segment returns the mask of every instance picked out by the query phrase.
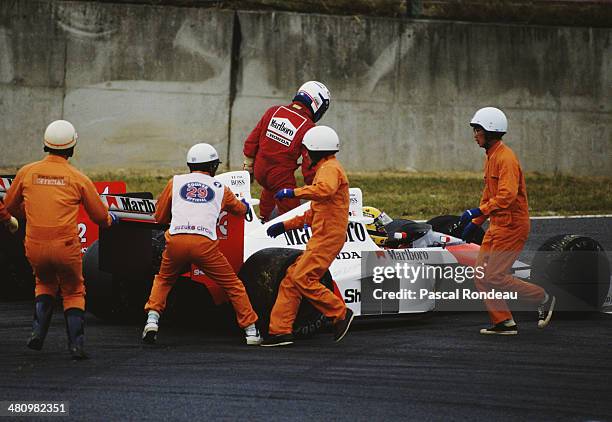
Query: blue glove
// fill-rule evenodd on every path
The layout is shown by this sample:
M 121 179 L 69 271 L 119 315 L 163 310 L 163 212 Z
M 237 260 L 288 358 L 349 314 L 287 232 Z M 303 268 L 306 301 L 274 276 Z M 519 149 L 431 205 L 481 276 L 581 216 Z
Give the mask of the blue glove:
M 269 236 L 274 238 L 284 233 L 286 230 L 283 223 L 281 221 L 280 223 L 276 223 L 270 226 L 267 230 L 268 237 Z
M 471 222 L 464 228 L 461 238 L 464 240 L 468 240 L 467 239 L 474 230 L 475 228 L 479 226 Z
M 240 200 L 242 201 L 241 202 L 245 205 L 246 209 L 245 215 L 246 213 L 247 215 L 250 211 L 250 205 L 244 198 Z
M 284 199 L 285 198 L 293 198 L 295 197 L 294 190 L 289 188 L 285 188 L 278 191 L 275 195 L 275 199 L 280 200 Z
M 465 211 L 460 218 L 460 223 L 463 224 L 468 223 L 466 222 L 471 222 L 471 220 L 484 214 L 482 212 L 479 208 L 474 208 Z
M 120 220 L 119 216 L 113 212 L 109 212 L 109 214 L 111 218 L 111 226 L 118 224 Z

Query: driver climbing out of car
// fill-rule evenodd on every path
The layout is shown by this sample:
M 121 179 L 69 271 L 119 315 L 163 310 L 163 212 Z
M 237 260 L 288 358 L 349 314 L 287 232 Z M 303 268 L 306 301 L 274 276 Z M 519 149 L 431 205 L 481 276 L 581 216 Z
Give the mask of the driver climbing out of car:
M 5 202 L 8 211 L 14 215 L 20 215 L 23 206 L 27 222 L 25 238 L 25 251 L 35 276 L 35 305 L 32 333 L 27 345 L 30 349 L 41 350 L 50 325 L 55 297 L 59 289 L 62 297 L 68 340 L 68 346 L 73 359 L 87 359 L 84 349 L 84 328 L 85 288 L 82 270 L 81 243 L 78 235 L 77 220 L 79 205 L 83 205 L 91 220 L 102 227 L 108 227 L 119 219 L 109 211 L 100 198 L 91 180 L 68 163 L 73 154 L 78 138 L 75 128 L 69 121 L 57 120 L 48 125 L 44 134 L 44 150 L 49 155 L 42 160 L 26 165 L 19 170 L 6 195 Z
M 349 203 L 349 183 L 345 172 L 335 156 L 340 148 L 339 138 L 334 130 L 325 126 L 311 128 L 304 136 L 303 144 L 308 151 L 312 165 L 316 172 L 312 185 L 294 189 L 286 188 L 276 193 L 275 197 L 279 200 L 294 198 L 311 200 L 311 208 L 304 214 L 285 221 L 271 225 L 266 231 L 269 236 L 276 237 L 287 231 L 308 225 L 312 227 L 312 235 L 307 244 L 306 249 L 289 268 L 279 287 L 278 295 L 270 316 L 269 336 L 261 346 L 279 346 L 293 344 L 292 329 L 302 298 L 307 299 L 315 308 L 334 321 L 334 336 L 336 342 L 340 341 L 348 331 L 353 318 L 353 312 L 336 295 L 319 282 L 344 245 L 348 223 Z
M 492 290 L 517 292 L 519 299 L 538 304 L 538 328 L 547 327 L 552 315 L 556 299 L 539 286 L 510 276 L 509 271 L 523 248 L 530 230 L 530 224 L 525 179 L 519 162 L 514 152 L 500 140 L 507 131 L 507 118 L 501 110 L 491 107 L 486 107 L 477 111 L 470 122 L 476 143 L 486 150 L 485 172 L 484 177 L 485 183 L 479 207 L 465 211 L 460 220 L 462 224 L 466 224 L 462 237 L 466 239 L 476 227 L 482 225 L 490 216 L 490 225 L 484 237 L 478 256 L 476 265 L 484 268 L 484 277 L 475 279 L 475 285 L 479 291 L 488 291 Z M 481 329 L 480 334 L 518 335 L 518 328 L 505 300 L 484 300 L 485 304 L 493 324 L 491 328 Z
M 214 178 L 215 174 L 220 163 L 218 154 L 214 147 L 206 143 L 198 143 L 189 150 L 187 156 L 187 164 L 191 173 L 173 176 L 169 181 L 158 199 L 155 215 L 156 222 L 171 225 L 165 235 L 166 243 L 159 272 L 155 277 L 149 299 L 145 306 L 145 311 L 149 315 L 141 337 L 145 343 L 152 343 L 156 341 L 160 315 L 164 312 L 168 295 L 186 264 L 194 264 L 210 278 L 223 288 L 234 308 L 239 326 L 245 330 L 246 345 L 259 345 L 262 339 L 255 325 L 258 318 L 252 307 L 243 284 L 219 248 L 216 227 L 221 210 L 225 210 L 235 215 L 244 216 L 249 212 L 249 205 L 245 200 L 239 201 L 230 189 Z
M 314 176 L 314 171 L 311 166 L 306 151 L 302 146 L 303 135 L 318 122 L 329 108 L 330 100 L 329 90 L 322 83 L 315 81 L 310 81 L 302 84 L 290 105 L 274 106 L 268 109 L 245 141 L 243 152 L 244 156 L 243 169 L 248 171 L 262 187 L 259 208 L 262 221 L 267 221 L 271 219 L 271 215 L 276 205 L 280 215 L 300 205 L 300 201 L 296 198 L 289 198 L 282 201 L 275 200 L 274 193 L 283 188 L 293 188 L 297 186 L 294 173 L 298 166 L 298 159 L 302 156 L 302 173 L 306 184 L 311 184 Z

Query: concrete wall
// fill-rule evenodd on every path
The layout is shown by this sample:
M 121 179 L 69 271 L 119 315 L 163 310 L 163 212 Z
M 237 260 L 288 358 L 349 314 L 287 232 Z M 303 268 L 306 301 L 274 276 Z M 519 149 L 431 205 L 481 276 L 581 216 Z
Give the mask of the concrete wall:
M 483 153 L 473 142 L 468 122 L 475 109 L 493 104 L 505 110 L 509 118 L 508 143 L 516 150 L 526 170 L 612 176 L 612 33 L 610 29 L 519 26 L 255 12 L 233 12 L 201 9 L 69 2 L 37 2 L 19 0 L 0 3 L 0 110 L 1 144 L 0 167 L 17 165 L 41 157 L 40 142 L 46 123 L 61 116 L 75 123 L 81 137 L 75 164 L 83 168 L 174 167 L 183 162 L 185 152 L 195 139 L 213 143 L 233 167 L 240 166 L 242 142 L 268 105 L 287 102 L 304 80 L 317 79 L 326 83 L 332 92 L 332 107 L 321 123 L 337 128 L 345 147 L 340 157 L 352 170 L 481 170 Z
M 0 166 L 14 165 L 38 158 L 41 154 L 41 139 L 46 125 L 53 119 L 64 118 L 74 123 L 80 136 L 75 163 L 82 168 L 152 167 L 175 166 L 184 160 L 186 151 L 195 139 L 205 139 L 216 146 L 222 155 L 227 152 L 231 39 L 233 16 L 231 12 L 216 12 L 200 9 L 166 8 L 70 2 L 64 3 L 17 1 L 1 3 L 0 38 L 0 111 L 2 154 Z

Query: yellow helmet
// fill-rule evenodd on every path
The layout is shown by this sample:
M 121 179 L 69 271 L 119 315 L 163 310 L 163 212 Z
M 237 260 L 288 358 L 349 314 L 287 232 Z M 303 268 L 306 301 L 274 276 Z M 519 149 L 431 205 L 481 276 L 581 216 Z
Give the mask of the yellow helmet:
M 369 217 L 375 219 L 371 224 L 367 224 L 366 228 L 370 236 L 375 243 L 380 246 L 385 246 L 388 236 L 385 226 L 386 225 L 393 221 L 390 217 L 388 217 L 385 213 L 374 207 L 366 206 L 362 208 L 363 214 L 365 217 Z

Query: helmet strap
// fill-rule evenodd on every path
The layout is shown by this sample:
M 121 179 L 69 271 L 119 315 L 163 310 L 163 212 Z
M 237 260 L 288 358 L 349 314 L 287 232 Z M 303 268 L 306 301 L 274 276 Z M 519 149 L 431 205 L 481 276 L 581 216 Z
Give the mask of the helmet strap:
M 501 140 L 501 137 L 500 137 L 498 132 L 493 132 L 485 131 L 484 134 L 485 138 L 485 142 L 484 146 L 485 150 L 487 150 L 493 146 L 499 141 Z
M 311 169 L 316 166 L 319 162 L 319 161 L 328 156 L 333 155 L 338 151 L 313 151 L 307 150 L 311 163 L 309 167 L 309 169 Z
M 195 171 L 205 172 L 209 174 L 210 176 L 214 177 L 219 166 L 220 162 L 218 159 L 214 161 L 205 163 L 187 163 L 188 166 L 191 172 L 197 172 Z
M 47 147 L 49 146 L 44 146 L 44 152 L 48 152 L 51 155 L 55 155 L 60 156 L 67 159 L 73 156 L 74 152 L 74 147 L 69 148 L 60 150 L 61 149 L 54 149 Z

